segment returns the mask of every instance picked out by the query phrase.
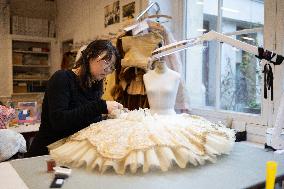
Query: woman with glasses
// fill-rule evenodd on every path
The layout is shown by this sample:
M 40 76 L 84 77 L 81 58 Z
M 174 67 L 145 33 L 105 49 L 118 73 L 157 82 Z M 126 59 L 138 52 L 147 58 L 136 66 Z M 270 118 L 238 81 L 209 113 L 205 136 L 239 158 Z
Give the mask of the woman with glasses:
M 41 123 L 38 133 L 34 139 L 29 150 L 28 157 L 48 154 L 47 145 L 73 134 L 78 131 L 88 126 L 92 123 L 98 122 L 102 120 L 102 114 L 108 114 L 115 110 L 123 108 L 122 105 L 114 101 L 106 101 L 101 99 L 103 92 L 103 80 L 106 76 L 114 71 L 116 63 L 119 59 L 118 50 L 107 40 L 95 40 L 88 45 L 81 53 L 81 57 L 77 60 L 73 69 L 71 70 L 62 70 L 55 72 L 49 81 L 44 97 L 42 106 Z

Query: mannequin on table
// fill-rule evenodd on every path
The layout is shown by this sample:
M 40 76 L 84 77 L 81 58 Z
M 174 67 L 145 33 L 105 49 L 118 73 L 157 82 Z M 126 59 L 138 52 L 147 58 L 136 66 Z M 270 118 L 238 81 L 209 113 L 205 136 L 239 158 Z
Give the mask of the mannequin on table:
M 174 109 L 176 98 L 178 88 L 180 80 L 180 74 L 168 68 L 165 62 L 161 61 L 159 61 L 155 63 L 155 69 L 153 70 L 148 71 L 143 77 L 144 82 L 150 107 L 150 110 L 152 114 L 156 113 L 162 115 L 176 114 L 175 110 Z

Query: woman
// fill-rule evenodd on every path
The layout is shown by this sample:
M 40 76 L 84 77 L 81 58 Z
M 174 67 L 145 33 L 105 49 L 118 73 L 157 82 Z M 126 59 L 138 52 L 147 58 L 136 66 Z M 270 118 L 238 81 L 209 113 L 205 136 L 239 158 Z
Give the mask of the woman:
M 56 141 L 66 137 L 88 126 L 92 123 L 98 122 L 102 120 L 102 114 L 110 113 L 114 110 L 122 108 L 122 105 L 114 101 L 106 101 L 101 99 L 103 91 L 103 84 L 102 80 L 109 74 L 113 72 L 115 68 L 115 63 L 118 61 L 119 57 L 117 50 L 108 40 L 95 40 L 87 46 L 85 50 L 82 51 L 82 55 L 76 63 L 74 69 L 70 70 L 61 70 L 56 72 L 50 79 L 44 97 L 42 107 L 41 124 L 37 135 L 31 145 L 28 156 L 35 156 L 48 154 L 48 150 L 46 146 Z

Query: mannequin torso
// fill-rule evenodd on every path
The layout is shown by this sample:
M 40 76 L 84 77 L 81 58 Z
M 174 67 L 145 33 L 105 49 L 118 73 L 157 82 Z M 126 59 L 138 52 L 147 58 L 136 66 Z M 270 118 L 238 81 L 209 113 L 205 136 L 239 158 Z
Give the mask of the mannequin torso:
M 150 110 L 152 114 L 175 114 L 174 105 L 175 107 L 176 96 L 180 80 L 180 74 L 174 71 L 173 71 L 166 66 L 165 62 L 157 62 L 155 69 L 153 70 L 148 71 L 143 77 L 144 82 L 150 107 Z

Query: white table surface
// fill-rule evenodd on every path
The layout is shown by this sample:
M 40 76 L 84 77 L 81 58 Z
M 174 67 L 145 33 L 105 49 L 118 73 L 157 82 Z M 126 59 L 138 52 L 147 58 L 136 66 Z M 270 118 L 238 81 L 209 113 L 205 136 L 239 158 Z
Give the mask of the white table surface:
M 136 174 L 117 175 L 112 170 L 105 174 L 101 174 L 96 172 L 91 172 L 84 169 L 73 169 L 71 177 L 66 180 L 62 188 L 69 189 L 77 188 L 87 189 L 91 188 L 108 189 L 126 189 L 130 188 L 141 189 L 177 189 L 190 188 L 197 189 L 201 188 L 220 189 L 224 188 L 228 189 L 241 188 L 245 188 L 258 183 L 265 181 L 265 169 L 267 161 L 272 160 L 278 162 L 278 167 L 277 176 L 284 175 L 284 155 L 278 155 L 260 148 L 257 148 L 246 144 L 236 143 L 233 150 L 230 155 L 226 155 L 219 158 L 215 164 L 209 162 L 205 165 L 196 167 L 190 166 L 184 169 L 182 169 L 175 167 L 171 170 L 167 172 L 151 171 L 150 173 L 144 174 L 140 172 Z M 19 176 L 30 189 L 44 188 L 48 188 L 53 178 L 53 173 L 46 173 L 46 160 L 50 156 L 41 156 L 39 157 L 31 158 L 11 161 L 9 162 L 16 171 Z
M 10 129 L 19 133 L 37 132 L 39 130 L 40 124 L 41 123 L 37 123 L 33 124 L 19 124 L 15 126 L 9 127 L 7 128 Z

